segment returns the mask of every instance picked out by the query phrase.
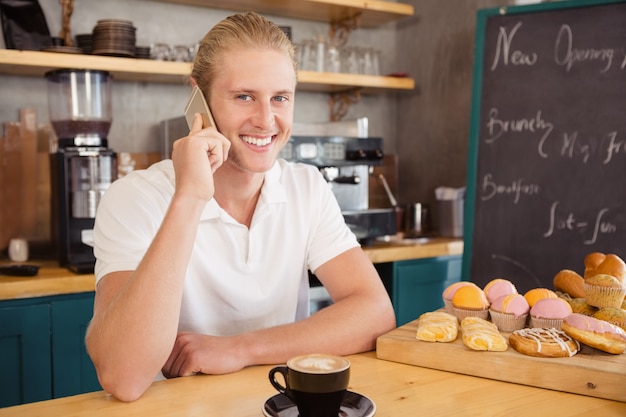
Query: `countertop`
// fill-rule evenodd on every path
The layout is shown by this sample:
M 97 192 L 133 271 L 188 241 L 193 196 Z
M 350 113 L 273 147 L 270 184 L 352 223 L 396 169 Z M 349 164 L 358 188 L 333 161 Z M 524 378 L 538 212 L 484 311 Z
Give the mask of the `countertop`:
M 41 267 L 37 276 L 31 277 L 18 277 L 0 276 L 0 300 L 8 300 L 95 291 L 95 278 L 93 274 L 76 274 L 65 268 L 61 268 L 55 261 L 38 261 L 34 260 L 26 263 L 37 265 Z M 424 243 L 412 244 L 403 244 L 380 242 L 363 248 L 368 257 L 375 263 L 391 262 L 405 260 L 462 254 L 463 248 L 463 241 L 458 239 L 434 238 Z
M 348 356 L 351 362 L 351 377 L 349 390 L 368 397 L 376 406 L 376 417 L 435 416 L 465 417 L 484 416 L 591 416 L 626 416 L 626 403 L 520 385 L 425 368 L 377 359 L 374 352 L 360 354 Z M 123 403 L 102 391 L 0 409 L 0 417 L 63 417 L 67 416 L 116 417 L 150 416 L 155 417 L 185 417 L 189 416 L 216 417 L 242 417 L 263 416 L 262 408 L 266 400 L 277 394 L 269 383 L 267 376 L 271 366 L 253 366 L 228 375 L 200 375 L 155 382 L 139 400 L 131 403 Z

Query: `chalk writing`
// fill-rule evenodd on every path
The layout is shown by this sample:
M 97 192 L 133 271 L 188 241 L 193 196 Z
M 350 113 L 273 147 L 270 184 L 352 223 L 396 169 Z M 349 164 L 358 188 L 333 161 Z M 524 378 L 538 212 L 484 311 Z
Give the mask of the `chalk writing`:
M 532 66 L 536 63 L 538 58 L 536 53 L 529 53 L 519 50 L 512 50 L 513 39 L 516 33 L 522 25 L 522 22 L 518 22 L 508 35 L 504 27 L 500 27 L 498 35 L 496 49 L 491 67 L 491 71 L 495 70 L 501 61 L 504 66 L 513 65 L 518 66 L 522 65 L 527 66 Z
M 486 124 L 489 136 L 484 139 L 485 143 L 490 144 L 494 142 L 506 133 L 511 132 L 519 133 L 528 132 L 533 133 L 543 131 L 540 143 L 543 143 L 554 127 L 552 123 L 544 119 L 542 115 L 542 111 L 539 109 L 533 117 L 525 117 L 507 120 L 502 119 L 498 117 L 499 109 L 494 107 L 489 110 L 489 118 Z
M 581 138 L 578 131 L 564 132 L 558 150 L 558 156 L 571 160 L 580 159 L 583 164 L 587 164 L 591 159 L 592 156 L 597 156 L 602 165 L 607 165 L 613 161 L 620 155 L 626 155 L 626 140 L 618 138 L 618 132 L 614 131 L 601 135 Z M 543 150 L 544 144 L 540 143 L 539 154 L 543 157 L 548 159 L 549 153 Z
M 557 213 L 558 201 L 551 204 L 549 216 L 549 227 L 543 235 L 545 237 L 549 237 L 560 231 L 577 231 L 583 234 L 589 234 L 588 238 L 583 241 L 584 245 L 592 245 L 596 243 L 600 235 L 605 234 L 613 234 L 617 232 L 617 226 L 609 221 L 605 220 L 605 217 L 610 210 L 607 208 L 602 208 L 597 213 L 591 224 L 588 221 L 577 219 L 573 212 L 567 212 L 564 216 Z
M 626 155 L 626 139 L 620 138 L 617 131 L 613 131 L 595 136 L 581 137 L 577 131 L 572 131 L 550 136 L 555 129 L 555 124 L 543 117 L 542 110 L 537 110 L 533 117 L 524 117 L 504 119 L 499 116 L 499 110 L 496 106 L 489 109 L 486 125 L 487 136 L 482 140 L 487 144 L 492 144 L 507 134 L 541 133 L 537 146 L 537 154 L 544 159 L 548 159 L 551 155 L 572 160 L 579 159 L 585 164 L 589 162 L 591 157 L 595 155 L 599 156 L 603 165 L 609 164 L 619 155 Z M 551 153 L 550 146 L 557 150 Z
M 499 195 L 513 195 L 513 203 L 516 204 L 520 201 L 520 196 L 532 196 L 538 194 L 540 190 L 540 186 L 536 184 L 527 183 L 524 178 L 520 178 L 507 184 L 498 184 L 493 179 L 493 175 L 489 173 L 484 176 L 481 186 L 481 201 L 487 201 Z
M 566 24 L 561 26 L 556 39 L 554 50 L 555 57 L 555 62 L 559 65 L 565 66 L 567 72 L 578 62 L 604 62 L 604 66 L 600 72 L 605 72 L 609 70 L 613 62 L 614 52 L 613 48 L 575 48 L 573 45 L 573 34 L 570 26 Z

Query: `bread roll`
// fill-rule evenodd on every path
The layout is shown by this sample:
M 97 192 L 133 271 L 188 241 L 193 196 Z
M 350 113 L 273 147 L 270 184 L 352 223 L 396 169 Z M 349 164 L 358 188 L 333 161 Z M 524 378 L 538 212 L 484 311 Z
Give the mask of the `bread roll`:
M 595 270 L 601 262 L 605 259 L 606 255 L 602 253 L 598 252 L 594 252 L 589 254 L 585 257 L 584 264 L 585 265 L 584 278 L 590 277 L 595 274 Z
M 603 254 L 598 252 L 594 252 L 586 256 L 585 261 L 585 267 L 584 278 L 586 279 L 599 274 L 604 274 L 616 277 L 622 285 L 626 285 L 626 264 L 617 254 Z
M 459 325 L 457 318 L 453 315 L 442 311 L 435 311 L 433 312 L 428 312 L 421 315 L 418 320 L 418 325 L 416 337 L 419 340 L 430 342 L 450 342 L 455 341 L 458 335 Z
M 614 254 L 607 254 L 602 262 L 597 266 L 595 270 L 595 274 L 605 274 L 613 276 L 619 280 L 622 285 L 624 285 L 626 281 L 626 263 L 618 256 Z
M 553 283 L 555 290 L 564 292 L 575 298 L 585 298 L 584 282 L 584 278 L 574 271 L 565 269 L 558 272 L 553 279 Z

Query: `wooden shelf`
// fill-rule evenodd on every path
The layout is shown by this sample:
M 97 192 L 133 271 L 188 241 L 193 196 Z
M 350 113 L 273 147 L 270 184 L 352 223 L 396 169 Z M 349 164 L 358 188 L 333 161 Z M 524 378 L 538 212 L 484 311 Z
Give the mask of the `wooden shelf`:
M 325 73 L 306 71 L 300 71 L 298 75 L 298 89 L 303 91 L 338 92 L 360 89 L 365 93 L 371 93 L 380 92 L 388 90 L 413 90 L 415 86 L 413 79 L 406 77 L 376 76 L 338 73 Z
M 46 72 L 54 69 L 69 68 L 109 71 L 116 81 L 151 82 L 182 84 L 186 83 L 191 69 L 191 63 L 156 61 L 152 60 L 62 53 L 0 49 L 0 73 L 13 75 L 42 77 Z M 254 10 L 261 13 L 300 19 L 330 22 L 356 18 L 361 26 L 378 26 L 414 14 L 413 6 L 405 4 L 379 0 L 186 0 L 153 0 L 168 3 L 239 11 Z M 409 78 L 328 73 L 301 71 L 298 75 L 299 81 L 298 90 L 334 93 L 358 89 L 365 93 L 372 93 L 390 90 L 411 90 L 415 88 L 414 81 Z
M 72 68 L 76 69 L 99 70 L 109 71 L 115 79 L 125 81 L 140 81 L 170 83 L 184 83 L 191 70 L 191 64 L 180 62 L 168 62 L 140 59 L 78 54 L 0 49 L 0 73 L 24 76 L 43 76 L 45 72 L 55 69 L 65 69 Z
M 110 71 L 115 80 L 125 81 L 171 83 L 180 84 L 186 83 L 191 70 L 191 63 L 158 61 L 141 59 L 62 53 L 0 49 L 0 73 L 22 76 L 35 76 L 42 77 L 48 71 L 55 69 L 65 69 L 69 68 Z M 307 91 L 340 92 L 362 87 L 364 92 L 372 92 L 388 90 L 412 90 L 415 82 L 409 78 L 327 73 L 322 73 L 303 71 L 298 74 L 299 80 L 298 90 Z
M 155 0 L 163 2 L 237 11 L 247 11 L 252 10 L 259 13 L 313 21 L 334 22 L 357 17 L 360 25 L 364 27 L 373 27 L 395 21 L 408 16 L 412 16 L 414 12 L 413 6 L 407 4 L 377 0 L 266 0 Z

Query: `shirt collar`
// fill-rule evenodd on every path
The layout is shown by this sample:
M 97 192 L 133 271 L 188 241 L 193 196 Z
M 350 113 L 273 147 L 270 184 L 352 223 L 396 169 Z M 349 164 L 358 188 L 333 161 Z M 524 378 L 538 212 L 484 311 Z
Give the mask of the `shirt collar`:
M 264 181 L 256 210 L 269 208 L 270 205 L 284 203 L 287 199 L 287 195 L 284 187 L 280 180 L 282 173 L 282 166 L 278 161 L 273 164 L 272 168 L 265 173 Z M 224 212 L 223 210 L 214 199 L 211 199 L 204 208 L 201 218 L 201 220 L 208 220 L 221 217 Z

